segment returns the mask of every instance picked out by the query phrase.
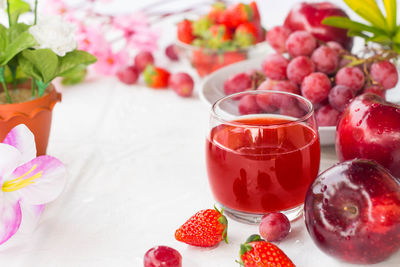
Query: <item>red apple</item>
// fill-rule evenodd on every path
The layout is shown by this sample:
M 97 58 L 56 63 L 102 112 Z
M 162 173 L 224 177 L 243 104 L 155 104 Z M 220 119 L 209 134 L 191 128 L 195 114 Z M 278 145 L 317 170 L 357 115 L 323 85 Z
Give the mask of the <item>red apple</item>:
M 355 98 L 346 108 L 337 126 L 336 143 L 336 150 L 339 160 L 342 161 L 357 158 L 373 159 L 385 167 L 396 177 L 400 177 L 400 106 L 387 102 L 378 95 L 370 93 L 365 93 Z
M 302 30 L 308 31 L 310 33 L 316 38 L 324 42 L 333 41 L 340 43 L 346 50 L 351 50 L 353 43 L 353 39 L 347 36 L 347 30 L 321 24 L 323 19 L 332 16 L 339 16 L 348 17 L 346 13 L 340 8 L 333 4 L 328 2 L 310 3 L 303 2 L 294 6 L 285 19 L 284 26 L 293 31 Z
M 305 221 L 308 232 L 317 246 L 326 253 L 345 261 L 364 265 L 381 262 L 396 252 L 400 247 L 400 180 L 394 177 L 384 168 L 372 160 L 356 159 L 337 164 L 319 175 L 308 190 L 305 201 Z

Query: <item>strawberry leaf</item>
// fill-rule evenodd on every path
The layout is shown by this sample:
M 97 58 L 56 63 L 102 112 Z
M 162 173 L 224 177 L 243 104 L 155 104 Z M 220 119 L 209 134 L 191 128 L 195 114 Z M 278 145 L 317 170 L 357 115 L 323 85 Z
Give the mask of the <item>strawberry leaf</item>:
M 391 32 L 395 32 L 396 31 L 397 15 L 397 11 L 396 0 L 383 0 L 384 5 L 386 13 L 386 21 L 389 28 Z

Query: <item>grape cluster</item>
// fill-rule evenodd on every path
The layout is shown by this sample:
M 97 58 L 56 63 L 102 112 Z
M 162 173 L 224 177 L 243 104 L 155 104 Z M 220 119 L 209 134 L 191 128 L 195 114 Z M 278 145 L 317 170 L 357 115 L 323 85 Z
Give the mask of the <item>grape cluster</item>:
M 325 43 L 320 42 L 310 33 L 306 31 L 291 31 L 283 26 L 276 26 L 268 31 L 266 39 L 277 53 L 267 55 L 262 64 L 262 71 L 267 79 L 256 90 L 276 90 L 300 94 L 312 102 L 316 111 L 316 117 L 319 126 L 335 126 L 348 103 L 356 96 L 363 93 L 373 93 L 385 97 L 385 90 L 395 87 L 398 81 L 398 73 L 396 67 L 387 59 L 378 58 L 372 61 L 363 60 L 361 64 L 355 65 L 352 59 L 358 59 L 337 42 L 332 41 Z M 241 83 L 242 87 L 236 88 L 236 92 L 250 89 Z M 263 106 L 262 101 L 247 101 L 248 104 L 256 102 L 262 110 Z M 245 108 L 241 110 L 254 110 L 258 108 Z M 234 90 L 225 90 L 226 94 Z M 229 80 L 224 84 L 229 86 Z M 267 109 L 271 110 L 270 104 Z M 252 81 L 247 81 L 248 85 Z

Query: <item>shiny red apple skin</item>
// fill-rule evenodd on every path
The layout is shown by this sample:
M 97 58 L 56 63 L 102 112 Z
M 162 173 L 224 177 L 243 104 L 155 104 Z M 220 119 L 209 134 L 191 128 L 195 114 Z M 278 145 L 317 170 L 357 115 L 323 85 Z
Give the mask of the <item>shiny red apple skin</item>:
M 332 16 L 339 16 L 348 17 L 346 13 L 339 7 L 329 2 L 309 3 L 303 2 L 295 5 L 291 10 L 285 19 L 284 26 L 293 31 L 302 30 L 308 31 L 310 33 L 316 38 L 324 42 L 335 41 L 341 44 L 346 49 L 350 51 L 353 45 L 353 38 L 347 36 L 347 30 L 321 24 L 323 19 Z
M 347 262 L 365 265 L 383 261 L 400 249 L 400 180 L 392 176 L 385 168 L 373 161 L 361 159 L 356 159 L 335 165 L 318 176 L 309 189 L 306 196 L 304 209 L 306 227 L 312 239 L 319 248 L 326 253 Z
M 337 155 L 340 161 L 350 160 L 356 158 L 362 158 L 374 160 L 382 165 L 386 168 L 396 177 L 400 177 L 400 106 L 386 101 L 378 95 L 370 93 L 365 93 L 355 98 L 346 108 L 337 126 L 336 139 L 336 149 Z

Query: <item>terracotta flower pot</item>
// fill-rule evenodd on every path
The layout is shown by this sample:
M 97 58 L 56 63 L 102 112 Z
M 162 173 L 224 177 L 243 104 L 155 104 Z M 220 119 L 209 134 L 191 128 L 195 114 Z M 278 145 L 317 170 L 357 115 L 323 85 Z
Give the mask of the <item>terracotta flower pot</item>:
M 53 85 L 49 85 L 50 92 L 39 98 L 25 102 L 8 104 L 0 104 L 0 141 L 4 140 L 8 132 L 14 127 L 19 124 L 24 124 L 31 130 L 35 137 L 37 152 L 37 156 L 46 154 L 46 152 L 50 131 L 52 116 L 52 111 L 55 104 L 61 101 L 61 93 L 56 91 Z M 30 83 L 19 86 L 20 89 L 30 90 Z

